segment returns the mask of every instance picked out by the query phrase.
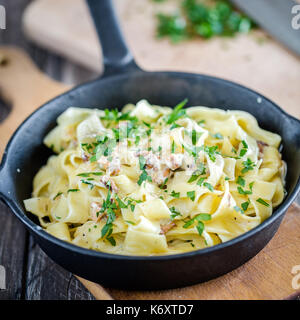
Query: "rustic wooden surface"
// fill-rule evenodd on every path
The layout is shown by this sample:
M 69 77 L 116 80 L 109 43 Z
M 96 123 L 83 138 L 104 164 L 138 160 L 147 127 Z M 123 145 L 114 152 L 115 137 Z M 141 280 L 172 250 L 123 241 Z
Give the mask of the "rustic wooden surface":
M 300 96 L 299 86 L 300 80 L 300 58 L 287 50 L 279 43 L 273 40 L 260 30 L 256 30 L 248 34 L 240 34 L 232 38 L 215 38 L 208 40 L 196 39 L 172 45 L 168 39 L 155 39 L 156 22 L 155 13 L 160 12 L 173 12 L 178 7 L 182 0 L 169 0 L 162 3 L 156 3 L 152 0 L 113 0 L 124 35 L 139 65 L 146 70 L 172 70 L 207 74 L 235 81 L 259 92 L 272 100 L 294 116 L 300 118 L 300 109 L 298 103 Z M 97 39 L 85 0 L 36 0 L 28 7 L 24 16 L 24 33 L 38 44 L 61 54 L 93 70 L 101 70 L 100 63 L 101 56 Z M 288 86 L 283 85 L 288 82 Z
M 5 231 L 0 233 L 0 264 L 6 266 L 7 275 L 6 290 L 0 290 L 0 299 L 93 299 L 93 297 L 74 276 L 51 261 L 40 249 L 9 210 L 2 204 L 0 204 L 0 220 L 1 230 Z M 38 48 L 32 44 L 26 41 L 20 31 L 21 12 L 30 1 L 26 0 L 16 0 L 12 1 L 6 0 L 1 2 L 6 7 L 7 13 L 7 30 L 0 30 L 0 44 L 15 44 L 25 49 L 30 55 L 41 69 L 53 78 L 64 82 L 68 84 L 80 83 L 95 76 L 95 74 L 75 66 L 57 56 Z M 8 106 L 0 101 L 0 120 L 7 115 Z M 126 298 L 116 291 L 110 291 L 115 298 Z M 127 298 L 132 296 L 129 292 Z
M 12 213 L 4 204 L 0 203 L 0 265 L 6 266 L 6 290 L 0 290 L 0 299 L 53 299 L 76 300 L 90 300 L 94 299 L 93 295 L 70 273 L 60 267 L 47 257 L 35 243 L 18 220 L 14 217 Z M 24 9 L 30 2 L 30 0 L 2 0 L 0 4 L 5 6 L 7 15 L 7 30 L 0 30 L 0 44 L 8 44 L 20 46 L 28 52 L 40 69 L 56 80 L 60 80 L 68 84 L 75 84 L 83 82 L 96 76 L 96 74 L 76 66 L 51 53 L 39 48 L 27 41 L 21 31 L 21 17 Z M 0 121 L 7 115 L 9 107 L 0 98 Z

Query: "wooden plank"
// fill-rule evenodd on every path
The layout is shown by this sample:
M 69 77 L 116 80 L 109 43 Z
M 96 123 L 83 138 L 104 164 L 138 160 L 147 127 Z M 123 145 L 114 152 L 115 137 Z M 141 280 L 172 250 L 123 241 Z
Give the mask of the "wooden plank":
M 21 223 L 17 220 L 11 211 L 2 203 L 0 203 L 0 224 L 1 228 L 0 237 L 0 265 L 4 266 L 5 270 L 5 289 L 0 290 L 0 300 L 7 299 L 20 299 L 24 297 L 23 285 L 24 283 L 24 267 L 27 255 L 27 243 L 28 235 Z M 18 0 L 14 1 L 4 0 L 0 4 L 5 6 L 7 15 L 6 18 L 7 26 L 7 30 L 0 30 L 0 43 L 18 43 L 21 47 L 26 47 L 26 42 L 20 32 L 14 32 L 21 29 L 21 16 L 25 6 L 30 2 L 27 0 Z M 0 119 L 3 120 L 8 114 L 7 106 L 1 102 L 0 109 Z M 2 144 L 1 136 L 0 138 L 0 144 Z
M 7 299 L 21 299 L 23 296 L 24 266 L 24 261 L 26 261 L 27 247 L 27 237 L 25 229 L 19 221 L 15 218 L 10 210 L 4 204 L 0 202 L 0 224 L 1 228 L 0 237 L 0 265 L 4 267 L 5 271 L 5 286 L 0 289 L 0 300 Z M 3 270 L 1 270 L 0 276 L 3 277 Z
M 295 205 L 291 206 L 274 238 L 270 242 L 262 251 L 248 262 L 237 269 L 223 276 L 205 283 L 178 289 L 159 291 L 130 291 L 111 289 L 107 289 L 115 299 L 180 299 L 180 300 L 193 299 L 283 299 L 293 294 L 298 296 L 296 289 L 292 285 L 292 280 L 295 276 L 292 272 L 293 267 L 300 264 L 300 207 Z
M 0 291 L 0 300 L 7 299 L 50 299 L 89 300 L 94 299 L 92 294 L 71 274 L 54 263 L 43 253 L 39 247 L 34 244 L 32 239 L 28 240 L 29 236 L 24 227 L 4 204 L 0 203 L 0 223 L 1 227 L 0 240 L 0 265 L 5 266 L 6 276 L 5 283 L 6 289 Z M 50 54 L 46 51 L 37 47 L 26 40 L 21 30 L 21 16 L 25 8 L 31 0 L 2 0 L 0 4 L 5 6 L 7 15 L 7 30 L 0 30 L 0 44 L 13 44 L 24 48 L 37 63 L 39 67 L 55 79 L 59 80 L 64 79 L 68 84 L 78 83 L 81 81 L 89 79 L 89 75 L 94 76 L 93 72 L 87 71 L 82 72 L 82 68 L 73 65 L 54 54 Z M 3 120 L 8 114 L 8 109 L 6 104 L 1 101 L 0 106 L 0 119 Z M 51 277 L 45 272 L 41 272 L 45 267 L 51 265 Z M 2 138 L 0 138 L 0 150 L 4 147 Z
M 48 257 L 33 240 L 34 239 L 30 238 L 28 260 L 25 287 L 25 299 L 36 300 L 41 300 L 39 299 L 48 300 L 56 299 L 63 300 L 82 300 L 80 299 L 89 300 L 93 300 L 94 298 L 78 280 L 69 272 L 59 266 Z

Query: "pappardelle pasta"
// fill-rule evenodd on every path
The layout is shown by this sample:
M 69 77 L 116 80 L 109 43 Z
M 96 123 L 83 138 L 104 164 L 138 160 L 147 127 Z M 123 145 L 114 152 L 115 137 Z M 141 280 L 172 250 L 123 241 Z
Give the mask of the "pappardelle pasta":
M 79 246 L 108 253 L 145 256 L 181 253 L 208 247 L 230 240 L 254 228 L 272 215 L 273 209 L 283 201 L 286 166 L 278 150 L 281 140 L 279 135 L 261 129 L 253 116 L 244 111 L 227 111 L 204 107 L 192 107 L 184 109 L 186 101 L 181 102 L 174 108 L 151 105 L 144 99 L 135 104 L 127 104 L 122 111 L 70 107 L 57 118 L 57 125 L 44 139 L 45 145 L 53 150 L 56 155 L 52 155 L 45 166 L 41 168 L 34 178 L 32 198 L 24 201 L 26 210 L 37 216 L 42 227 L 54 236 Z

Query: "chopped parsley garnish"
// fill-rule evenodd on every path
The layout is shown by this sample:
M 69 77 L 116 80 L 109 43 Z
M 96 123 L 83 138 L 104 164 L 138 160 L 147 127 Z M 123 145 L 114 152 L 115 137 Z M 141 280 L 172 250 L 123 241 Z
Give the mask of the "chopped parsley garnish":
M 179 211 L 178 212 L 174 206 L 170 208 L 169 209 L 171 213 L 171 220 L 174 220 L 175 217 L 181 215 L 181 213 Z
M 110 237 L 106 237 L 106 240 L 108 240 L 112 246 L 116 246 L 116 242 L 114 238 L 111 236 Z
M 171 124 L 178 120 L 180 118 L 186 115 L 186 111 L 182 109 L 184 107 L 188 100 L 186 99 L 185 99 L 177 105 L 174 109 L 166 118 L 166 122 L 167 124 Z
M 116 195 L 115 197 L 118 203 L 118 205 L 120 209 L 123 208 L 127 208 L 128 206 Z
M 186 29 L 186 25 L 185 21 L 182 17 L 177 14 L 168 15 L 166 14 L 161 13 L 157 14 L 158 23 L 157 30 L 157 35 L 158 37 L 162 37 L 169 36 L 172 42 L 175 43 L 180 41 L 186 38 L 187 36 Z
M 113 229 L 113 224 L 111 223 L 106 223 L 102 229 L 101 231 L 101 235 L 102 239 L 107 233 L 108 235 L 109 231 Z
M 171 148 L 171 153 L 175 153 L 176 148 L 175 141 L 173 140 Z
M 170 195 L 175 198 L 179 198 L 180 196 L 180 192 L 176 192 L 173 190 Z
M 242 141 L 243 147 L 246 149 L 248 149 L 248 145 L 243 139 Z
M 247 202 L 243 202 L 241 205 L 242 208 L 244 212 L 245 211 L 247 210 L 250 203 L 249 199 Z
M 164 181 L 159 187 L 161 189 L 165 189 L 166 187 L 166 183 L 168 182 L 169 178 L 167 177 Z
M 221 153 L 217 151 L 219 147 L 217 146 L 210 146 L 212 147 L 207 146 L 203 146 L 202 148 L 208 155 L 211 161 L 215 162 L 216 160 L 216 155 L 219 154 Z
M 237 180 L 237 184 L 242 185 L 240 186 L 245 187 L 245 181 L 240 175 Z
M 57 199 L 59 196 L 63 194 L 62 192 L 59 192 L 54 196 L 53 200 Z
M 203 145 L 202 147 L 198 146 L 191 146 L 191 148 L 187 147 L 186 145 L 182 144 L 182 147 L 184 151 L 185 149 L 188 153 L 189 154 L 195 158 L 197 157 L 199 152 L 202 150 L 203 150 Z
M 192 174 L 192 175 L 188 181 L 188 183 L 191 183 L 197 180 L 200 175 L 200 172 L 196 171 Z
M 117 143 L 115 139 L 112 139 L 106 136 L 97 136 L 97 143 L 93 151 L 93 155 L 90 159 L 90 162 L 94 162 L 98 160 L 101 156 L 109 156 L 112 154 L 113 150 L 116 146 L 116 142 Z
M 146 171 L 144 170 L 143 170 L 139 178 L 137 183 L 139 184 L 137 185 L 141 185 L 144 181 L 147 181 L 152 182 L 152 178 L 149 176 L 148 175 Z
M 157 37 L 168 37 L 174 43 L 188 39 L 199 37 L 203 39 L 209 39 L 215 36 L 231 37 L 238 33 L 247 33 L 256 26 L 249 17 L 235 9 L 228 0 L 216 1 L 182 0 L 179 5 L 179 7 L 174 14 L 169 14 L 161 13 L 157 14 L 158 23 L 156 33 L 157 31 Z M 161 2 L 164 0 L 155 0 L 155 2 Z
M 124 221 L 127 223 L 133 225 L 135 225 L 135 223 L 131 221 L 127 220 Z
M 81 143 L 81 147 L 83 150 L 88 152 L 89 154 L 90 152 L 90 150 L 93 149 L 93 145 L 88 143 Z
M 268 203 L 261 198 L 258 198 L 256 201 L 261 204 L 268 207 L 270 206 Z
M 82 179 L 80 181 L 85 184 L 89 185 L 90 189 L 93 189 L 94 185 L 94 184 L 89 181 Z
M 66 191 L 68 192 L 66 193 L 73 192 L 77 192 L 81 190 L 77 189 L 70 189 Z
M 188 193 L 187 191 L 187 195 L 193 202 L 195 199 L 195 191 L 189 191 Z
M 197 223 L 196 228 L 200 236 L 202 235 L 204 229 L 204 225 L 202 221 L 206 221 L 211 220 L 211 215 L 209 214 L 198 214 L 193 218 L 187 221 L 183 226 L 183 228 L 188 228 L 194 224 L 196 221 Z
M 128 200 L 127 201 L 127 206 L 129 206 L 132 212 L 134 212 L 136 204 L 136 203 L 140 203 L 142 202 L 141 200 L 137 200 L 129 197 L 126 197 L 124 201 Z
M 198 139 L 197 138 L 197 133 L 195 129 L 193 129 L 192 132 L 192 144 L 195 145 L 196 145 Z
M 244 173 L 242 174 L 249 172 L 247 171 L 253 170 L 255 165 L 254 162 L 253 162 L 248 158 L 247 160 L 242 162 L 242 163 L 244 167 L 241 172 Z
M 240 157 L 242 157 L 246 154 L 248 150 L 248 146 L 246 142 L 243 140 L 242 141 L 243 147 L 240 152 Z
M 212 192 L 214 191 L 214 190 L 213 186 L 209 183 L 207 182 L 205 182 L 202 184 Z
M 198 180 L 197 185 L 202 186 L 202 185 L 205 180 L 205 179 L 206 178 L 202 177 Z
M 195 181 L 199 178 L 199 176 L 206 174 L 206 169 L 203 163 L 200 163 L 199 168 L 200 169 L 198 169 L 192 173 L 192 174 L 189 180 L 188 179 L 188 183 L 191 183 Z
M 174 122 L 170 128 L 170 130 L 172 130 L 176 128 L 181 127 L 181 126 Z
M 104 120 L 111 121 L 115 122 L 124 121 L 126 120 L 135 122 L 139 120 L 135 117 L 130 116 L 130 113 L 122 113 L 120 112 L 116 109 L 111 110 L 105 109 L 104 111 L 105 115 L 99 119 Z
M 146 164 L 146 160 L 143 156 L 139 156 L 139 162 L 140 170 L 144 170 Z
M 250 183 L 249 184 L 249 189 L 252 191 L 254 183 L 254 181 Z
M 83 173 L 77 174 L 77 176 L 84 177 L 89 177 L 90 175 L 99 176 L 100 176 L 104 174 L 103 172 L 87 172 Z
M 252 191 L 250 190 L 245 190 L 241 187 L 239 185 L 237 188 L 239 194 L 244 195 L 248 195 L 252 194 Z
M 140 140 L 140 136 L 136 136 L 135 139 L 135 145 L 137 146 L 139 144 Z

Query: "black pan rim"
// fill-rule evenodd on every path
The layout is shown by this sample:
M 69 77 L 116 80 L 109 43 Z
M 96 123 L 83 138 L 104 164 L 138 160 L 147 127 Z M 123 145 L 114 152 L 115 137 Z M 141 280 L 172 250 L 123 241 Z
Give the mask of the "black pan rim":
M 23 209 L 16 205 L 16 201 L 10 197 L 4 195 L 4 200 L 20 220 L 33 234 L 64 248 L 74 253 L 91 256 L 97 258 L 117 260 L 144 261 L 158 261 L 173 260 L 189 258 L 200 255 L 210 254 L 237 244 L 251 237 L 264 229 L 284 214 L 290 206 L 298 193 L 300 189 L 300 176 L 298 179 L 293 191 L 274 211 L 271 216 L 258 226 L 231 240 L 214 246 L 202 249 L 190 251 L 185 253 L 177 254 L 149 256 L 144 256 L 124 255 L 107 253 L 81 247 L 75 245 L 59 239 L 49 234 L 40 226 L 34 223 L 28 216 Z M 116 78 L 125 78 L 134 74 L 160 75 L 165 74 L 183 77 L 183 76 L 190 77 L 202 78 L 218 82 L 225 82 L 229 85 L 249 92 L 258 96 L 268 102 L 285 117 L 297 122 L 300 129 L 300 121 L 283 110 L 276 104 L 261 94 L 251 89 L 232 81 L 204 74 L 168 71 L 159 71 L 147 72 L 139 69 L 131 73 L 126 73 L 114 75 L 100 79 L 98 78 L 77 86 L 50 100 L 38 108 L 23 121 L 16 130 L 10 139 L 5 149 L 0 167 L 0 173 L 5 170 L 6 161 L 9 156 L 10 148 L 17 134 L 30 119 L 34 115 L 44 108 L 50 103 L 77 90 L 84 90 L 85 87 L 90 85 L 99 81 Z

